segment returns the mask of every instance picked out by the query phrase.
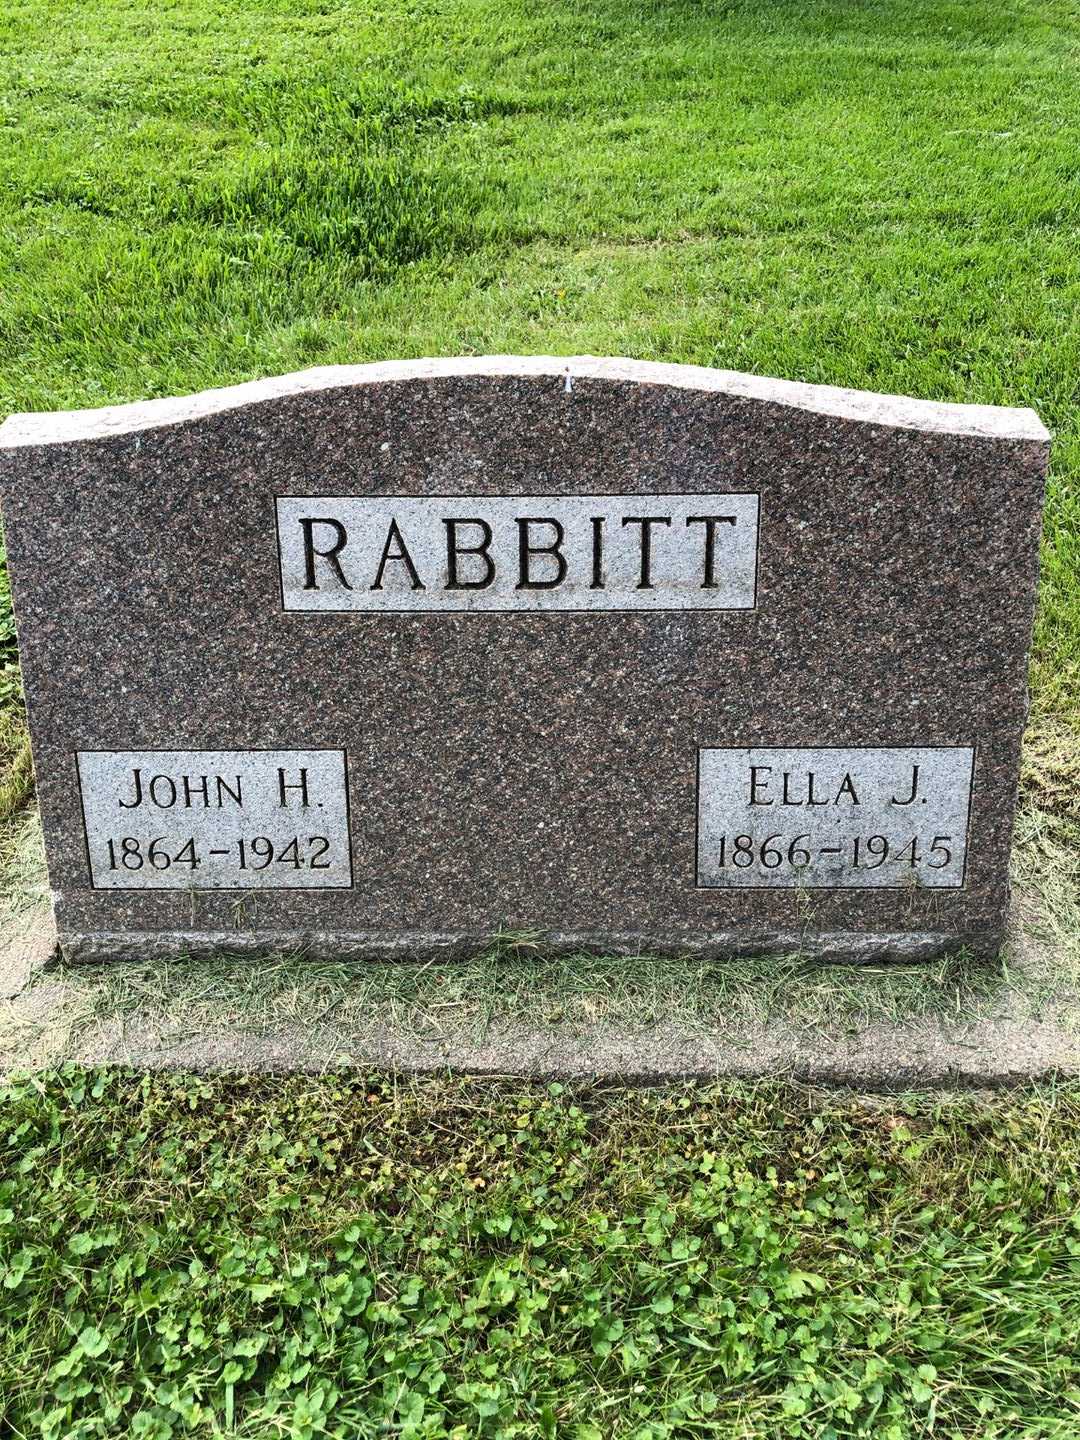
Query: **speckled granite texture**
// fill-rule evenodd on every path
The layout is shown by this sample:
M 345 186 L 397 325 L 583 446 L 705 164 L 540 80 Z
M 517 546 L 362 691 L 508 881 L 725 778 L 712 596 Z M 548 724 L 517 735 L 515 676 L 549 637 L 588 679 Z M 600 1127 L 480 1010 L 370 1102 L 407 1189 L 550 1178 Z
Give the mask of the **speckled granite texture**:
M 536 931 L 552 946 L 716 952 L 803 948 L 851 959 L 927 955 L 962 944 L 988 954 L 1002 941 L 1048 437 L 1032 412 L 931 404 L 674 366 L 611 360 L 501 359 L 409 362 L 316 372 L 191 397 L 68 415 L 12 417 L 0 431 L 0 480 L 43 820 L 61 944 L 71 958 L 281 948 L 354 956 L 474 948 L 500 929 Z M 756 609 L 681 613 L 282 613 L 274 502 L 280 496 L 635 493 L 759 492 L 760 538 Z M 966 746 L 977 750 L 963 889 L 702 889 L 695 886 L 696 770 L 699 747 Z M 322 891 L 95 891 L 90 889 L 74 752 L 101 750 L 318 750 L 348 751 L 354 888 Z

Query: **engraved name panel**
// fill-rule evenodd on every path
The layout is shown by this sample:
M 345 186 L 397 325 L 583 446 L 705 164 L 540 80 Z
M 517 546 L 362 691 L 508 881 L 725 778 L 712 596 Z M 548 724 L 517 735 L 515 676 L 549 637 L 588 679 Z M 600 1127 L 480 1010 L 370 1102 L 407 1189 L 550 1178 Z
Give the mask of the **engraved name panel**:
M 345 889 L 352 885 L 346 754 L 342 749 L 308 750 L 83 751 L 76 754 L 91 882 L 94 889 Z
M 754 493 L 638 494 L 582 496 L 278 497 L 276 504 L 282 603 L 286 611 L 441 612 L 671 610 L 749 610 L 755 606 L 759 499 Z
M 711 748 L 699 750 L 697 884 L 702 887 L 911 888 L 962 888 L 964 881 L 974 750 L 968 746 L 930 747 Z

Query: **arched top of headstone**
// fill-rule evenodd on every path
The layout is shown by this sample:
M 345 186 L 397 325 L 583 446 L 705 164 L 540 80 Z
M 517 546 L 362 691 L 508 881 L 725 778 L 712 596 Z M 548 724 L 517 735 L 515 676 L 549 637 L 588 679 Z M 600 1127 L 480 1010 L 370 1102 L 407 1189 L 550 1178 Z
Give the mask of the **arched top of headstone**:
M 180 424 L 276 400 L 360 388 L 484 380 L 519 380 L 550 384 L 555 394 L 609 384 L 723 396 L 855 422 L 948 435 L 1046 442 L 1049 434 L 1031 409 L 940 402 L 764 377 L 704 367 L 620 358 L 528 356 L 493 356 L 398 360 L 351 366 L 327 366 L 198 393 L 85 410 L 10 415 L 0 428 L 0 449 L 102 439 Z

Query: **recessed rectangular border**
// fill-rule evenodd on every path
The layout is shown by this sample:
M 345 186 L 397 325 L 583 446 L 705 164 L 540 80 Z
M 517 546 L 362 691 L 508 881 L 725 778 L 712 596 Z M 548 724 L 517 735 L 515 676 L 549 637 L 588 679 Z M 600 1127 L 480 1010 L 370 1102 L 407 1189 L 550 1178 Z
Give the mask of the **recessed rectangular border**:
M 482 501 L 486 499 L 633 499 L 693 498 L 710 492 L 672 491 L 668 492 L 591 490 L 587 494 L 574 492 L 555 497 L 540 491 L 478 494 L 442 493 L 408 495 L 366 492 L 347 495 L 319 495 L 277 494 L 273 496 L 276 557 L 281 613 L 291 616 L 351 615 L 360 617 L 403 616 L 414 618 L 422 616 L 488 618 L 511 614 L 536 618 L 569 615 L 595 617 L 626 614 L 634 616 L 720 614 L 753 615 L 758 608 L 762 503 L 760 490 L 728 490 L 722 493 L 751 497 L 757 500 L 754 542 L 753 602 L 751 606 L 678 607 L 594 607 L 543 609 L 522 607 L 480 610 L 458 609 L 359 609 L 355 607 L 307 609 L 293 609 L 286 605 L 281 542 L 280 503 L 284 501 L 345 499 L 354 500 L 413 500 Z
M 966 889 L 972 811 L 978 750 L 977 742 L 963 745 L 957 744 L 886 745 L 832 744 L 780 745 L 770 744 L 730 745 L 699 745 L 696 753 L 695 770 L 694 841 L 694 890 L 701 892 L 746 893 L 805 890 L 818 890 L 840 893 L 850 891 L 913 894 L 920 887 L 855 885 L 837 886 L 808 884 L 788 887 L 772 886 L 725 886 L 702 884 L 700 880 L 701 774 L 702 754 L 707 751 L 721 749 L 741 749 L 767 751 L 781 751 L 794 749 L 888 751 L 957 750 L 971 751 L 968 802 L 964 834 L 964 858 L 960 884 L 952 886 L 925 887 L 918 893 L 930 893 L 934 890 L 958 893 Z
M 347 748 L 332 746 L 312 746 L 298 747 L 280 746 L 248 747 L 231 745 L 222 747 L 144 747 L 116 749 L 105 747 L 87 747 L 86 751 L 74 750 L 69 752 L 74 763 L 79 800 L 86 866 L 90 880 L 89 889 L 98 894 L 120 893 L 155 894 L 200 894 L 211 895 L 221 892 L 235 892 L 254 894 L 264 891 L 306 894 L 348 893 L 355 890 L 353 846 L 351 830 L 351 791 Z M 284 750 L 301 748 L 306 753 L 341 754 L 343 763 L 346 837 L 348 842 L 349 885 L 327 886 L 260 886 L 224 885 L 203 889 L 196 886 L 180 887 L 100 886 L 95 884 L 91 858 L 79 756 L 82 752 L 109 755 L 128 755 L 151 752 L 164 755 L 197 753 L 198 748 L 203 750 L 217 748 L 255 755 L 277 753 Z

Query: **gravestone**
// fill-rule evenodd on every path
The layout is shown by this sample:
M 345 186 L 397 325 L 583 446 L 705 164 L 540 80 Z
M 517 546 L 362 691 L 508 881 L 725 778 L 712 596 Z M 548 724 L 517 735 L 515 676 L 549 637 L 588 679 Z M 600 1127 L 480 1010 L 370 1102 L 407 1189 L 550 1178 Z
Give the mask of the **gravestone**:
M 0 430 L 3 505 L 48 862 L 62 947 L 71 958 L 279 950 L 323 956 L 399 956 L 473 950 L 499 932 L 533 932 L 542 946 L 714 954 L 802 950 L 841 958 L 920 957 L 963 946 L 985 955 L 1002 944 L 1048 439 L 1032 411 L 921 402 L 685 367 L 613 360 L 496 359 L 405 362 L 324 370 L 197 395 L 84 412 L 14 416 Z

